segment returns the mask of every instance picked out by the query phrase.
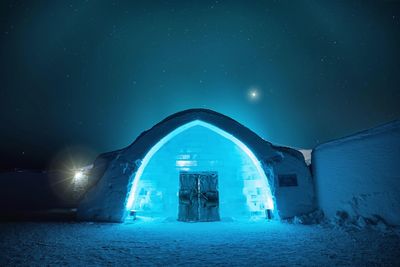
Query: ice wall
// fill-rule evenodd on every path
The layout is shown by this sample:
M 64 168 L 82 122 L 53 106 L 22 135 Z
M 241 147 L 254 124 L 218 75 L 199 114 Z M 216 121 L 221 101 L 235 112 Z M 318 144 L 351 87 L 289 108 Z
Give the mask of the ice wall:
M 400 225 L 400 120 L 347 137 L 318 146 L 312 153 L 312 162 L 313 174 L 315 179 L 318 204 L 328 218 L 333 219 L 337 211 L 345 211 L 352 217 L 358 216 L 369 217 L 376 215 L 381 216 L 388 224 Z
M 267 190 L 270 199 L 270 190 L 263 187 L 262 179 L 266 180 L 266 176 L 262 177 L 248 155 L 239 146 L 215 132 L 203 126 L 195 126 L 175 136 L 160 148 L 152 157 L 140 178 L 133 208 L 138 211 L 138 215 L 155 216 L 177 217 L 178 205 L 179 171 L 193 171 L 197 172 L 208 171 L 216 171 L 218 175 L 218 189 L 220 197 L 220 217 L 243 217 L 258 216 L 265 217 L 265 210 L 267 206 L 267 198 L 265 190 Z

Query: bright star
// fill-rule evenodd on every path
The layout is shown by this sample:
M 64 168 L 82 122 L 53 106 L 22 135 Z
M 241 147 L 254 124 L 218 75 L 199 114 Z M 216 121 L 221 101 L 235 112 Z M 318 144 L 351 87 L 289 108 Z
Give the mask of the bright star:
M 254 101 L 258 99 L 259 97 L 259 93 L 257 89 L 253 88 L 249 91 L 248 95 L 250 99 L 250 100 Z

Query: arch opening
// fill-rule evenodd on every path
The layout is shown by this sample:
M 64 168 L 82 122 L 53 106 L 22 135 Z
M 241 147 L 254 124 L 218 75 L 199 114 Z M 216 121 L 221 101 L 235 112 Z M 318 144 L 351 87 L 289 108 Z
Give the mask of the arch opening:
M 180 175 L 186 172 L 211 172 L 216 173 L 218 180 L 219 204 L 219 212 L 222 218 L 227 217 L 251 217 L 260 218 L 265 217 L 265 210 L 274 210 L 274 203 L 271 189 L 265 171 L 252 151 L 241 141 L 231 134 L 209 123 L 199 120 L 194 120 L 177 128 L 165 136 L 150 149 L 143 159 L 137 171 L 133 174 L 132 183 L 125 203 L 126 215 L 131 210 L 135 210 L 138 216 L 155 217 L 173 217 L 177 218 L 179 201 Z

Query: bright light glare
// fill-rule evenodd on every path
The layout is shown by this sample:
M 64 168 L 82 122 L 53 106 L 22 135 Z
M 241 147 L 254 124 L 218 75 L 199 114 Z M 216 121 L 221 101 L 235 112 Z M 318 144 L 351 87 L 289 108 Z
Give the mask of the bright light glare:
M 74 175 L 74 181 L 77 182 L 81 181 L 83 179 L 84 175 L 82 171 L 76 171 Z
M 242 142 L 232 135 L 211 124 L 199 120 L 195 120 L 179 127 L 167 135 L 154 145 L 146 155 L 142 161 L 137 171 L 134 175 L 132 182 L 131 188 L 128 195 L 125 205 L 126 209 L 129 210 L 132 208 L 134 200 L 136 199 L 138 194 L 137 190 L 139 182 L 144 170 L 155 153 L 164 145 L 170 140 L 177 135 L 182 132 L 192 127 L 199 125 L 207 128 L 217 133 L 231 141 L 241 148 L 249 157 L 253 163 L 256 168 L 258 175 L 261 177 L 260 182 L 260 192 L 264 199 L 264 204 L 265 208 L 273 210 L 274 208 L 274 203 L 272 197 L 272 195 L 267 178 L 263 169 L 260 163 L 256 157 L 250 149 Z M 188 161 L 178 160 L 176 166 L 196 166 L 195 161 Z

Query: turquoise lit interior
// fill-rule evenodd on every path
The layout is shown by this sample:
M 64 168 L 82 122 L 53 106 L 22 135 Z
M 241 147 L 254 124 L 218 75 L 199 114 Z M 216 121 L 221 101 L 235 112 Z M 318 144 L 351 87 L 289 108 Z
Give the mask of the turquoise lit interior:
M 138 216 L 151 217 L 177 217 L 179 201 L 178 197 L 179 185 L 179 171 L 218 171 L 219 209 L 221 218 L 265 217 L 265 210 L 274 208 L 271 192 L 266 175 L 255 155 L 238 139 L 217 127 L 199 120 L 195 120 L 178 128 L 163 138 L 148 152 L 134 176 L 132 186 L 126 202 L 126 210 L 136 210 Z

